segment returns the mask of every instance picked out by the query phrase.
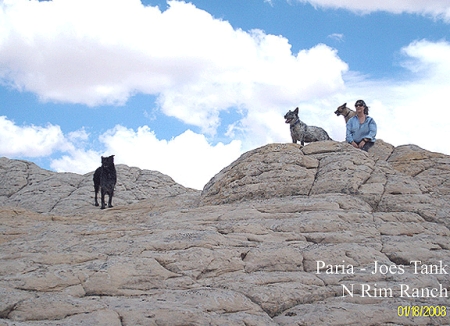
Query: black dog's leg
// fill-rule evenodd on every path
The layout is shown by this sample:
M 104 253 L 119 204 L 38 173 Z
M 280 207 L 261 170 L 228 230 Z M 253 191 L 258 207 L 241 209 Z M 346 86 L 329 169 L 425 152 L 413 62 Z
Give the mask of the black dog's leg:
M 114 191 L 115 190 L 112 190 L 108 192 L 109 196 L 108 206 L 109 208 L 113 207 L 112 204 L 112 199 Z
M 95 206 L 99 206 L 98 199 L 98 193 L 100 188 L 100 184 L 101 166 L 99 169 L 98 167 L 94 173 L 93 177 L 95 196 Z
M 101 191 L 101 209 L 105 209 L 106 204 L 105 203 L 105 192 L 102 186 Z
M 98 185 L 94 185 L 95 195 L 95 206 L 99 206 L 98 199 L 99 186 Z

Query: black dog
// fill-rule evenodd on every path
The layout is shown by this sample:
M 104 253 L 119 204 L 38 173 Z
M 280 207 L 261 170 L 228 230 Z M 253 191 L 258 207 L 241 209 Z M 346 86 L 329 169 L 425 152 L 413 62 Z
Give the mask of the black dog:
M 97 168 L 95 172 L 93 177 L 95 194 L 95 206 L 99 206 L 97 198 L 97 194 L 100 188 L 101 192 L 101 209 L 104 209 L 106 205 L 105 200 L 105 194 L 109 195 L 108 207 L 112 207 L 112 199 L 114 192 L 115 185 L 117 181 L 117 177 L 114 162 L 114 155 L 107 157 L 101 157 L 101 161 L 102 163 L 101 167 Z

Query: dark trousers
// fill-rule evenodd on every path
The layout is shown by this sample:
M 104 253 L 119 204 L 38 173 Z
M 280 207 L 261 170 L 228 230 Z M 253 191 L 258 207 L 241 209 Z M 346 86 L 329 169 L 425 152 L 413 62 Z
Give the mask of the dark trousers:
M 366 142 L 364 146 L 361 149 L 367 152 L 368 152 L 368 151 L 374 144 L 374 142 Z M 360 142 L 356 142 L 359 146 L 359 144 L 362 140 Z

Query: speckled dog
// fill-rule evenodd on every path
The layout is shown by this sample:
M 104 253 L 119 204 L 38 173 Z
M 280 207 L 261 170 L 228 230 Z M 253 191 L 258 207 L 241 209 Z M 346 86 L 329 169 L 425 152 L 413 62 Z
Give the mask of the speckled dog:
M 344 105 L 339 106 L 335 112 L 334 113 L 338 116 L 342 115 L 344 117 L 345 121 L 345 123 L 347 123 L 349 119 L 356 115 L 356 112 L 353 110 L 347 107 L 347 103 L 342 104 Z
M 290 124 L 290 130 L 293 143 L 300 141 L 301 145 L 304 145 L 305 142 L 309 143 L 312 142 L 327 140 L 332 140 L 327 133 L 323 128 L 312 126 L 308 126 L 298 118 L 298 107 L 293 111 L 289 111 L 285 114 L 284 118 L 286 123 Z

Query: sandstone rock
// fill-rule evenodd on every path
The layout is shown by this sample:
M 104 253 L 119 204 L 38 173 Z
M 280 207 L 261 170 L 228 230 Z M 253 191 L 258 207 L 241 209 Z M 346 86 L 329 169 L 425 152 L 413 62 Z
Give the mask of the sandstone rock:
M 305 156 L 300 150 L 300 146 L 296 144 L 273 144 L 246 153 L 229 166 L 224 169 L 207 183 L 203 190 L 203 194 L 202 199 L 204 204 L 217 204 L 231 202 L 253 198 L 265 198 L 280 197 L 294 195 L 307 195 L 309 192 L 314 179 L 315 170 L 318 165 L 318 161 L 314 158 Z M 279 184 L 283 184 L 282 188 Z
M 48 213 L 62 215 L 76 215 L 83 214 L 93 209 L 94 198 L 93 177 L 93 172 L 83 175 L 79 175 L 72 173 L 57 173 L 41 169 L 34 164 L 23 161 L 9 160 L 5 158 L 0 159 L 0 205 L 5 206 L 16 206 L 26 208 L 41 213 Z M 113 200 L 113 205 L 124 205 L 134 203 L 153 196 L 160 197 L 172 196 L 189 192 L 195 192 L 195 190 L 188 189 L 174 182 L 171 178 L 156 171 L 143 170 L 123 165 L 115 165 L 119 176 Z
M 16 326 L 73 325 L 421 325 L 448 325 L 448 317 L 398 316 L 399 307 L 419 306 L 448 307 L 449 276 L 438 269 L 440 264 L 450 266 L 450 159 L 446 155 L 429 152 L 413 145 L 395 147 L 380 140 L 367 154 L 341 142 L 326 141 L 309 144 L 303 147 L 293 144 L 271 144 L 246 153 L 211 179 L 202 192 L 185 188 L 158 172 L 118 165 L 118 182 L 112 208 L 101 210 L 93 205 L 92 172 L 84 175 L 46 171 L 29 162 L 0 158 L 0 325 Z M 447 290 L 447 296 L 410 296 L 412 288 Z M 422 265 L 432 270 L 422 274 Z M 401 285 L 410 287 L 406 295 Z
M 375 145 L 370 148 L 368 152 L 377 160 L 381 160 L 384 161 L 388 160 L 392 153 L 395 147 L 391 144 L 387 143 L 380 139 L 378 139 L 375 143 Z
M 388 160 L 388 161 L 392 166 L 395 169 L 405 174 L 412 176 L 428 189 L 429 192 L 437 193 L 440 195 L 445 196 L 447 200 L 450 198 L 450 186 L 449 182 L 450 178 L 450 158 L 449 156 L 424 150 L 417 146 L 413 145 L 397 146 Z

